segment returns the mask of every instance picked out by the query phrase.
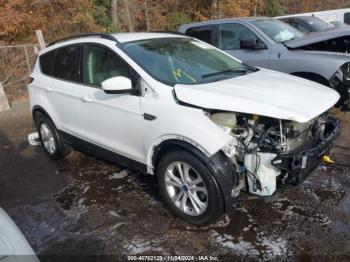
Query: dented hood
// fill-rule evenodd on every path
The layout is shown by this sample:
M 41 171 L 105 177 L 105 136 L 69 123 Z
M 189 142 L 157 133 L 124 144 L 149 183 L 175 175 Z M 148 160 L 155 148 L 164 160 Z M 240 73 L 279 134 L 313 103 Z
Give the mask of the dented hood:
M 339 97 L 338 93 L 327 87 L 307 80 L 265 69 L 260 69 L 259 71 L 245 75 L 221 81 L 204 84 L 192 85 L 175 85 L 175 93 L 178 99 L 185 103 L 207 109 L 212 109 L 262 115 L 276 118 L 301 122 L 306 122 L 326 111 L 334 105 L 338 101 Z
M 340 28 L 326 31 L 322 32 L 313 33 L 305 36 L 299 39 L 296 39 L 284 42 L 284 45 L 292 49 L 298 48 L 309 45 L 329 40 L 335 39 L 341 37 L 345 37 L 345 36 L 350 38 L 350 26 L 348 27 Z

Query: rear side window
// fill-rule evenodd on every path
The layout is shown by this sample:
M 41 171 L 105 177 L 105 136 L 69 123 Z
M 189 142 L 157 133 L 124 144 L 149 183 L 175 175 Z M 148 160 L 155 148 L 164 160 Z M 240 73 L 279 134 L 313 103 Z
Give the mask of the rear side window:
M 53 70 L 53 76 L 60 79 L 77 82 L 79 81 L 79 62 L 81 46 L 79 45 L 75 45 L 73 46 L 69 46 L 61 48 L 59 48 L 56 52 L 56 53 Z
M 344 23 L 348 25 L 350 25 L 350 13 L 344 13 Z
M 217 36 L 217 30 L 218 26 L 216 25 L 207 25 L 209 26 L 205 26 L 195 27 L 191 28 L 186 31 L 186 35 L 196 38 L 213 45 L 216 46 L 218 45 Z
M 40 62 L 40 66 L 41 70 L 44 74 L 49 75 L 51 76 L 53 73 L 53 62 L 55 54 L 55 51 L 51 51 L 51 52 L 46 53 L 40 56 L 39 60 Z

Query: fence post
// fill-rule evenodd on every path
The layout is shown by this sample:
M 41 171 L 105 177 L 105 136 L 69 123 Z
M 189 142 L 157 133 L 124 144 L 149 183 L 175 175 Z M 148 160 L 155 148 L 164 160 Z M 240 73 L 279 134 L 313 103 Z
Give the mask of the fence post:
M 10 109 L 8 101 L 5 93 L 1 82 L 0 83 L 0 112 L 6 111 Z
M 26 60 L 28 71 L 28 76 L 30 76 L 31 72 L 31 70 L 29 58 L 28 54 L 27 47 L 28 46 L 24 45 L 24 49 Z

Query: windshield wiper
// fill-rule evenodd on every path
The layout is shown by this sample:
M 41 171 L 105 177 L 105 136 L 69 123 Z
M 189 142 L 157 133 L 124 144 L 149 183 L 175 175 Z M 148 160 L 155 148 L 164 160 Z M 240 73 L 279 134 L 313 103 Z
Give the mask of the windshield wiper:
M 254 72 L 258 70 L 259 69 L 253 68 L 237 68 L 235 69 L 230 69 L 216 72 L 208 74 L 202 75 L 201 78 L 206 78 L 215 76 L 219 75 L 232 73 L 233 74 L 247 74 L 249 72 Z

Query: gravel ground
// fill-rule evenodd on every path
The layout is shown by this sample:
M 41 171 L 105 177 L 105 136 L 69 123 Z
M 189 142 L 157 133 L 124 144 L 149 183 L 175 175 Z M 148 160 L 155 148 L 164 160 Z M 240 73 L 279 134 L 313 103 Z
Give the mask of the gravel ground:
M 85 261 L 89 258 L 93 261 L 114 261 L 125 259 L 127 255 L 192 255 L 215 256 L 220 260 L 252 260 L 321 261 L 319 260 L 350 261 L 350 168 L 340 164 L 350 164 L 350 123 L 348 115 L 342 114 L 343 123 L 342 134 L 331 153 L 334 160 L 339 164 L 331 167 L 321 166 L 306 180 L 300 186 L 283 188 L 271 197 L 259 198 L 242 193 L 240 207 L 231 214 L 223 216 L 217 223 L 204 228 L 194 227 L 175 217 L 164 207 L 160 199 L 154 177 L 141 174 L 113 165 L 75 151 L 64 160 L 52 161 L 47 158 L 40 147 L 29 146 L 26 137 L 33 129 L 27 100 L 13 102 L 11 111 L 0 114 L 0 206 L 4 208 L 18 225 L 42 261 Z

